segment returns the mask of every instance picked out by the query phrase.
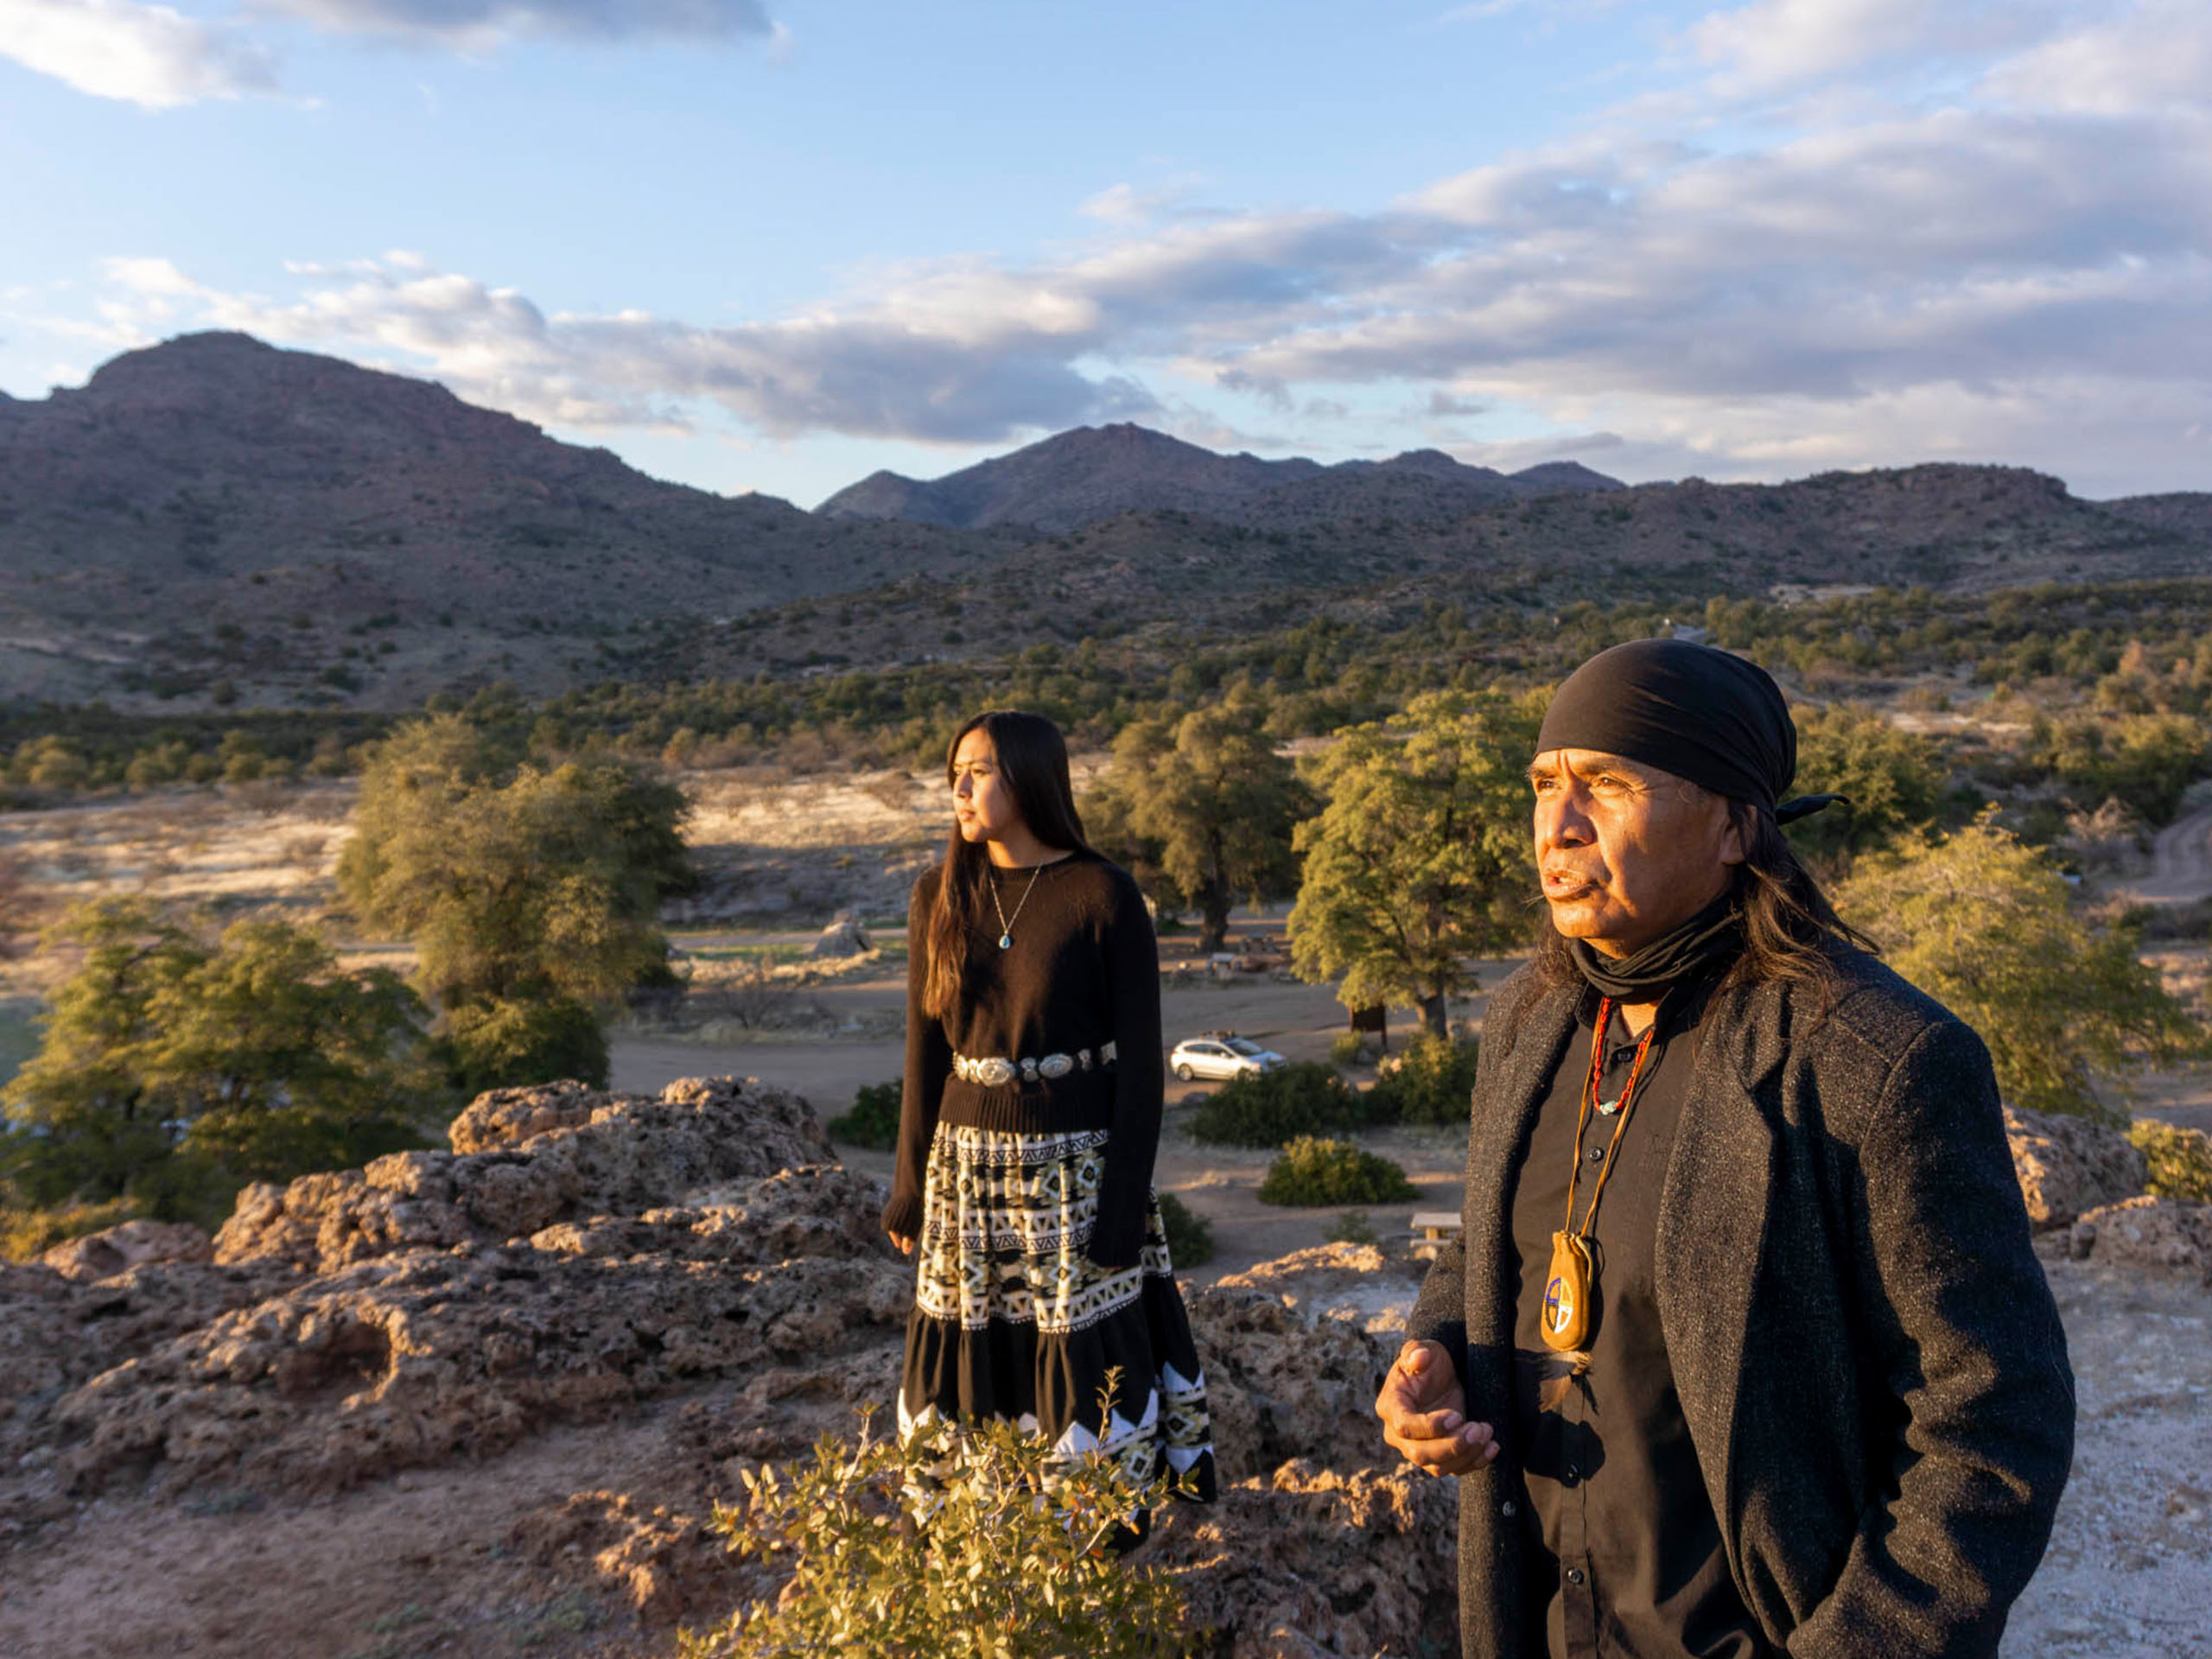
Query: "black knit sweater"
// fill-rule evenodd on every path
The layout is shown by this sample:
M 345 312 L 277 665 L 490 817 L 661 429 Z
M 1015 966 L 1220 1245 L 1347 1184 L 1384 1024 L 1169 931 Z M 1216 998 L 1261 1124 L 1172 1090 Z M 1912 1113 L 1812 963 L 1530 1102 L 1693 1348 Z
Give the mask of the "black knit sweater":
M 933 868 L 916 883 L 910 903 L 906 1054 L 896 1171 L 882 1224 L 891 1232 L 911 1236 L 920 1231 L 925 1166 L 938 1122 L 1033 1134 L 1102 1128 L 1110 1132 L 1090 1255 L 1100 1266 L 1134 1266 L 1141 1252 L 1160 1123 L 1164 1084 L 1156 941 L 1143 899 L 1128 874 L 1095 854 L 1079 851 L 1051 864 L 987 874 L 1011 924 L 1012 947 L 1000 950 L 1000 912 L 984 893 L 982 917 L 971 919 L 968 938 L 969 969 L 963 1006 L 940 1020 L 923 1011 L 927 919 L 943 871 Z M 1097 1050 L 1109 1040 L 1116 1044 L 1117 1061 L 1059 1078 L 985 1087 L 952 1076 L 952 1056 L 1020 1059 Z

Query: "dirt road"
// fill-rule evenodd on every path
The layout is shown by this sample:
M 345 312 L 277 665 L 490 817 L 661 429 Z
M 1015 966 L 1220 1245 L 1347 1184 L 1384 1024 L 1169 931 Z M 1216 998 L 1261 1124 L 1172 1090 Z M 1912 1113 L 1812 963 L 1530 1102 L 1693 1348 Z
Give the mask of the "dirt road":
M 2157 835 L 2152 845 L 2152 868 L 2148 874 L 2127 881 L 2125 890 L 2136 902 L 2161 906 L 2190 904 L 2212 895 L 2212 803 L 2186 813 Z

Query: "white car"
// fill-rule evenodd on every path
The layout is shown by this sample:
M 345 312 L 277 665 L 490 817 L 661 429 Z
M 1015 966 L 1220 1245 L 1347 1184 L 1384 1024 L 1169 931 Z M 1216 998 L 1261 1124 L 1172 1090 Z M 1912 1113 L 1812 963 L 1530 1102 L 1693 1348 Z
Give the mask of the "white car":
M 1230 1034 L 1189 1039 L 1179 1044 L 1170 1054 L 1170 1068 L 1178 1078 L 1187 1081 L 1196 1078 L 1224 1079 L 1248 1073 L 1258 1073 L 1286 1063 L 1285 1057 L 1241 1037 Z

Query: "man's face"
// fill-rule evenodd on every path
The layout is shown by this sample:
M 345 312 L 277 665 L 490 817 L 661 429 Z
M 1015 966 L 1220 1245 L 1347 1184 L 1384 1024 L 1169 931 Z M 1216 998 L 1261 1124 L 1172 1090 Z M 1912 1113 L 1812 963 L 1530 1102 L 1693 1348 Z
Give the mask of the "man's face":
M 1539 754 L 1528 772 L 1535 797 L 1535 849 L 1544 893 L 1555 929 L 1566 938 L 1585 939 L 1601 955 L 1620 957 L 1662 936 L 1721 895 L 1745 855 L 1740 833 L 1731 824 L 1727 800 L 1654 766 L 1595 751 L 1564 748 Z

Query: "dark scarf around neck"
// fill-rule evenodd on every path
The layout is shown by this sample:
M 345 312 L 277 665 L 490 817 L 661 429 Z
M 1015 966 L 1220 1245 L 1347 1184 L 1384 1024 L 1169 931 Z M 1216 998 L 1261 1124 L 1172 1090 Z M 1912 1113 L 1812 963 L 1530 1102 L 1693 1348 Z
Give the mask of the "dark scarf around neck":
M 1674 930 L 1624 957 L 1611 958 L 1595 951 L 1585 939 L 1570 940 L 1571 955 L 1584 980 L 1601 995 L 1625 1003 L 1656 1002 L 1673 987 L 1709 975 L 1733 959 L 1743 946 L 1743 920 L 1733 893 L 1725 894 Z

